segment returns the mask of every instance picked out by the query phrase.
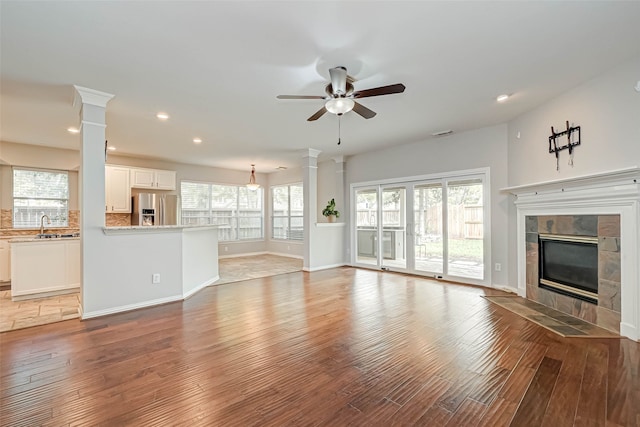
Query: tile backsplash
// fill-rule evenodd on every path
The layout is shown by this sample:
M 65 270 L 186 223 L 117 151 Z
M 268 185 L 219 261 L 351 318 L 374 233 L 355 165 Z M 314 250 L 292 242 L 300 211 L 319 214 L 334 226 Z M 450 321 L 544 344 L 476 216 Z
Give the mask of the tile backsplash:
M 29 229 L 14 229 L 12 221 L 12 209 L 0 209 L 0 236 L 25 236 L 39 234 L 39 229 L 35 228 Z M 65 228 L 58 228 L 46 227 L 47 232 L 56 233 L 71 233 L 79 231 L 79 223 L 80 215 L 79 210 L 69 210 L 69 227 Z

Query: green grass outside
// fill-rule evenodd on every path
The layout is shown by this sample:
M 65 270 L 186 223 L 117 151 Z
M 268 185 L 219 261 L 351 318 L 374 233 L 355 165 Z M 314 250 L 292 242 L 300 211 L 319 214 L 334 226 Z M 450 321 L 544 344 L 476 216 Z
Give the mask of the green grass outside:
M 449 242 L 449 258 L 464 259 L 475 260 L 481 262 L 483 258 L 483 240 L 479 239 L 451 239 Z M 443 242 L 429 242 L 424 244 L 426 245 L 426 257 L 441 257 L 443 249 Z M 417 246 L 417 253 L 420 253 Z M 424 248 L 421 252 L 424 253 Z

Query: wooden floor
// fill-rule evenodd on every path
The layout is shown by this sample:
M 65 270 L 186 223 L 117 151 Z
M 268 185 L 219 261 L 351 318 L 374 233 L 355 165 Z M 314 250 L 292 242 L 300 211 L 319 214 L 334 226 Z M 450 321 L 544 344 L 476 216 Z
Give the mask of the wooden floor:
M 1 426 L 67 425 L 308 426 L 476 425 L 491 426 L 627 426 L 640 425 L 640 344 L 624 339 L 562 338 L 480 297 L 502 292 L 427 280 L 413 276 L 347 268 L 308 273 L 299 272 L 206 288 L 187 301 L 84 321 L 73 320 L 0 334 L 1 356 L 0 368 Z

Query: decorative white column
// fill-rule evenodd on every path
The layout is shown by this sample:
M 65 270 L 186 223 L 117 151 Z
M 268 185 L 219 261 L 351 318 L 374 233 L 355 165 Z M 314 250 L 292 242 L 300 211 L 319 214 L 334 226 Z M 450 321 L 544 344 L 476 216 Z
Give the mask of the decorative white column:
M 321 151 L 310 148 L 303 151 L 302 156 L 303 182 L 303 201 L 304 205 L 303 209 L 304 221 L 304 249 L 303 270 L 308 271 L 311 269 L 311 262 L 313 254 L 314 237 L 315 225 L 317 221 L 317 158 Z
M 95 267 L 105 262 L 102 255 L 101 242 L 103 238 L 102 228 L 105 224 L 105 153 L 106 105 L 112 99 L 114 95 L 74 85 L 75 93 L 74 105 L 80 105 L 81 138 L 80 151 L 79 186 L 80 227 L 81 235 L 81 308 L 85 307 L 85 285 L 91 282 L 91 271 L 100 271 Z

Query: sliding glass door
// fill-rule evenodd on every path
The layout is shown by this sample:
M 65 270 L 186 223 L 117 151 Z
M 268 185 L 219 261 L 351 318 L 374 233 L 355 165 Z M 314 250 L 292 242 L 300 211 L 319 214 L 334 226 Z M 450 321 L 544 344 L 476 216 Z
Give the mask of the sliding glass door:
M 448 275 L 453 276 L 480 280 L 484 278 L 483 211 L 483 187 L 481 179 L 471 179 L 459 181 L 448 181 L 447 186 L 447 202 L 446 206 L 447 220 L 447 255 Z
M 443 187 L 441 182 L 417 184 L 413 186 L 414 202 L 414 248 L 414 260 L 415 270 L 422 273 L 431 273 L 440 275 L 444 273 L 444 257 L 443 198 Z
M 403 186 L 394 186 L 392 187 L 382 187 L 382 228 L 381 232 L 382 236 L 382 266 L 405 270 L 407 267 L 406 240 L 407 236 L 406 229 L 406 188 Z
M 355 206 L 356 210 L 355 219 L 356 232 L 355 245 L 356 263 L 368 266 L 379 266 L 378 257 L 378 188 L 365 188 L 355 191 Z
M 485 238 L 485 194 L 486 178 L 484 174 L 449 176 L 441 178 L 354 188 L 355 250 L 354 264 L 369 267 L 374 267 L 472 283 L 483 283 L 489 280 L 485 254 L 488 250 L 488 243 Z

